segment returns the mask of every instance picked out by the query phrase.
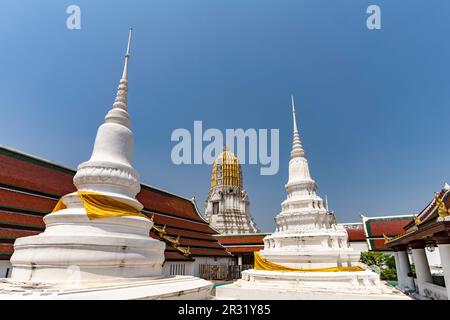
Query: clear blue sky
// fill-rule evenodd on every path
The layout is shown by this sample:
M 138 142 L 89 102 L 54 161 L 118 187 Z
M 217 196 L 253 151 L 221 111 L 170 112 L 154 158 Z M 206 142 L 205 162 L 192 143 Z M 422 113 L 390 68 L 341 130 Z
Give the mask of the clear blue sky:
M 273 176 L 260 176 L 258 166 L 244 165 L 245 184 L 250 196 L 252 214 L 260 227 L 269 232 L 274 230 L 273 219 L 286 195 L 284 189 L 292 137 L 290 105 L 290 93 L 296 95 L 300 133 L 320 195 L 328 195 L 330 206 L 341 222 L 358 221 L 360 212 L 369 215 L 407 214 L 421 210 L 445 181 L 450 181 L 449 167 L 450 151 L 448 144 L 450 108 L 450 1 L 316 0 L 253 0 L 69 1 L 3 0 L 0 23 L 0 100 L 0 143 L 72 167 L 89 158 L 97 128 L 112 103 L 122 68 L 128 27 L 133 26 L 135 31 L 130 69 L 129 105 L 135 137 L 135 166 L 144 182 L 189 197 L 195 195 L 201 209 L 209 187 L 210 167 L 206 165 L 175 166 L 171 162 L 171 132 L 177 128 L 192 129 L 194 120 L 202 120 L 205 128 L 280 128 L 280 172 Z M 380 5 L 382 12 L 382 30 L 371 31 L 366 28 L 366 9 L 370 3 Z M 65 9 L 71 4 L 80 5 L 82 12 L 82 30 L 67 30 Z

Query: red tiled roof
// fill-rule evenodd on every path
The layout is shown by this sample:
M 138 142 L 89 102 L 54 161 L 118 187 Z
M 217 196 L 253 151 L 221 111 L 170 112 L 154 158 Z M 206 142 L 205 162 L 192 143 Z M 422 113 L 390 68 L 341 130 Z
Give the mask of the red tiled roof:
M 265 246 L 231 246 L 227 247 L 227 250 L 233 254 L 238 253 L 252 252 L 259 251 L 265 248 L 263 247 Z
M 44 161 L 0 146 L 0 182 L 13 186 L 25 188 L 29 190 L 45 193 L 59 197 L 74 191 L 76 191 L 72 181 L 74 171 L 59 165 L 56 165 L 48 161 Z
M 399 245 L 405 245 L 414 240 L 422 240 L 432 236 L 437 233 L 437 234 L 441 233 L 448 232 L 450 223 L 443 221 L 438 221 L 439 212 L 435 197 L 434 197 L 423 210 L 417 215 L 419 222 L 416 222 L 416 219 L 411 219 L 411 221 L 404 226 L 403 231 L 399 236 L 392 239 L 387 243 L 388 247 L 393 248 Z M 450 206 L 450 189 L 442 188 L 438 195 L 448 209 Z
M 265 234 L 259 233 L 261 234 L 254 234 L 232 235 L 217 235 L 215 236 L 219 241 L 227 250 L 229 252 L 233 254 L 240 253 L 250 253 L 264 249 L 264 243 L 263 239 L 269 234 Z
M 23 193 L 19 191 L 11 189 L 6 189 L 0 188 L 0 207 L 13 208 L 11 209 L 19 210 L 28 211 L 45 214 L 51 212 L 55 205 L 55 199 L 47 198 L 39 195 L 35 195 L 27 193 Z
M 423 210 L 417 215 L 421 222 L 422 223 L 427 222 L 425 221 L 430 221 L 438 217 L 438 214 L 436 208 L 437 207 L 434 198 L 433 198 Z M 443 189 L 439 192 L 439 196 L 442 200 L 448 209 L 450 206 L 450 199 L 448 190 Z M 405 227 L 406 230 L 414 225 L 414 221 L 412 220 Z
M 0 243 L 0 255 L 12 255 L 13 251 L 13 245 L 11 244 L 4 243 Z
M 412 214 L 407 216 L 395 216 L 387 217 L 365 218 L 363 222 L 367 233 L 367 238 L 382 238 L 384 233 L 387 236 L 395 236 L 404 232 L 404 228 L 412 219 Z
M 410 219 L 402 219 L 404 220 L 390 221 L 377 221 L 369 222 L 368 225 L 370 229 L 370 233 L 371 237 L 376 236 L 381 236 L 384 234 L 383 233 L 388 236 L 392 236 L 397 235 L 403 232 L 403 229 L 405 225 L 409 223 Z
M 216 236 L 216 238 L 222 245 L 226 246 L 235 244 L 240 245 L 264 245 L 263 239 L 268 235 L 266 234 L 247 234 L 243 235 L 222 235 Z
M 41 215 L 33 215 L 21 213 L 18 213 L 10 211 L 6 211 L 0 210 L 0 224 L 4 224 L 12 226 L 18 226 L 26 229 L 35 230 L 44 230 L 45 226 Z
M 155 212 L 165 213 L 169 215 L 203 223 L 205 222 L 198 214 L 191 201 L 145 185 L 141 185 L 141 190 L 136 198 L 143 204 L 146 209 L 148 208 Z M 217 234 L 217 233 L 208 226 L 205 230 L 209 229 L 205 232 Z
M 386 246 L 384 238 L 380 238 L 382 239 L 371 239 L 369 240 L 370 248 L 371 251 L 387 251 L 392 250 Z
M 347 230 L 348 236 L 348 240 L 351 241 L 365 241 L 366 239 L 366 238 L 363 227 L 362 226 L 359 228 L 348 228 Z
M 369 250 L 374 251 L 383 251 L 392 250 L 385 245 L 385 240 L 383 234 L 389 237 L 393 237 L 398 235 L 404 233 L 404 227 L 413 219 L 413 215 L 401 215 L 397 216 L 377 217 L 363 217 L 363 223 L 367 237 L 369 248 Z
M 44 230 L 43 216 L 51 211 L 56 204 L 59 197 L 76 190 L 72 181 L 75 171 L 53 163 L 6 148 L 0 146 L 0 259 L 9 258 L 13 250 L 11 242 L 17 237 L 35 234 Z M 190 246 L 191 256 L 231 256 L 221 244 L 212 236 L 217 234 L 201 217 L 192 201 L 152 187 L 147 185 L 141 185 L 141 191 L 136 197 L 144 206 L 144 213 L 148 216 L 154 215 L 154 224 L 159 225 L 167 225 L 166 233 L 175 237 L 180 235 L 180 246 Z M 165 254 L 167 260 L 190 260 L 167 244 Z M 152 232 L 151 236 L 160 240 L 159 236 Z

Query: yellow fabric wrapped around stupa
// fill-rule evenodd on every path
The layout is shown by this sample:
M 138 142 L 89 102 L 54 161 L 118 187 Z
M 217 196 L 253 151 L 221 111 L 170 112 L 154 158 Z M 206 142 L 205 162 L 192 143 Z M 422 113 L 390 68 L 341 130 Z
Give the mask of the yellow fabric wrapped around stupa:
M 259 252 L 254 252 L 254 269 L 257 270 L 269 271 L 292 272 L 331 272 L 354 271 L 364 271 L 365 269 L 359 266 L 345 267 L 336 267 L 322 268 L 306 269 L 302 269 L 292 268 L 273 263 L 266 259 L 261 256 Z
M 83 191 L 78 191 L 77 193 L 81 200 L 85 209 L 90 220 L 105 218 L 109 217 L 126 216 L 136 216 L 147 217 L 141 213 L 136 209 L 131 206 L 105 195 L 93 192 Z M 66 206 L 61 199 L 60 199 L 53 210 L 52 213 L 66 208 Z

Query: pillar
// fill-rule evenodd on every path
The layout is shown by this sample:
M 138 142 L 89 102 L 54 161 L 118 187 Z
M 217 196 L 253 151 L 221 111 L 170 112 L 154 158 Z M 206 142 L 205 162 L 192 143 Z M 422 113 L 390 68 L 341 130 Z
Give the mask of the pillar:
M 450 300 L 450 237 L 448 231 L 444 231 L 434 235 L 433 238 L 435 239 L 438 246 L 440 257 L 444 274 L 444 278 L 446 286 L 447 296 Z
M 425 241 L 413 241 L 409 244 L 412 250 L 412 254 L 416 272 L 418 289 L 420 294 L 425 297 L 424 287 L 423 283 L 431 283 L 433 282 L 425 250 Z
M 397 272 L 401 281 L 399 282 L 399 286 L 401 290 L 411 291 L 415 291 L 414 278 L 407 275 L 411 272 L 411 269 L 408 257 L 407 248 L 406 246 L 400 246 L 396 247 L 397 255 L 398 259 Z
M 238 265 L 241 266 L 242 266 L 242 256 L 238 256 Z
M 403 277 L 402 279 L 402 274 L 400 274 L 399 269 L 399 264 L 398 253 L 394 247 L 394 256 L 397 273 L 397 279 L 398 285 L 400 288 L 400 284 L 404 282 Z

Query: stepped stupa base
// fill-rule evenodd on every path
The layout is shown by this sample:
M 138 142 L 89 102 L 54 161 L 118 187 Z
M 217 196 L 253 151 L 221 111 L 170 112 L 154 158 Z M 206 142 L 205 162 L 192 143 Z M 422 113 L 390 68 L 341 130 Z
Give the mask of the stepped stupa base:
M 379 280 L 379 276 L 374 272 L 367 270 L 363 271 L 341 272 L 284 272 L 253 270 L 242 271 L 242 278 L 233 284 L 221 286 L 216 289 L 216 298 L 221 299 L 227 299 L 232 298 L 246 300 L 279 300 L 283 299 L 292 300 L 397 300 L 409 300 L 410 298 L 394 288 L 388 287 Z
M 260 251 L 261 256 L 273 263 L 279 264 L 291 268 L 296 268 L 307 269 L 320 268 L 341 267 L 362 266 L 362 264 L 358 262 L 360 254 L 352 249 L 336 249 L 334 248 L 324 249 L 319 250 L 315 249 L 305 249 L 288 251 L 284 250 L 279 251 L 272 249 Z
M 211 292 L 213 285 L 211 282 L 196 277 L 188 276 L 175 276 L 171 277 L 148 278 L 132 279 L 125 279 L 118 281 L 86 282 L 79 286 L 52 283 L 21 282 L 8 279 L 0 280 L 0 300 L 176 300 L 180 299 L 185 300 L 202 300 L 211 299 Z

